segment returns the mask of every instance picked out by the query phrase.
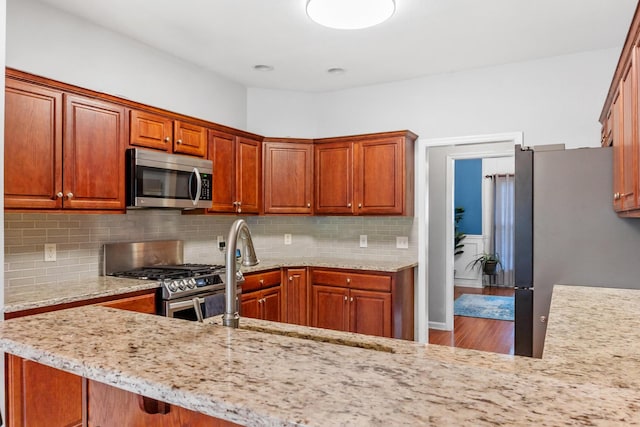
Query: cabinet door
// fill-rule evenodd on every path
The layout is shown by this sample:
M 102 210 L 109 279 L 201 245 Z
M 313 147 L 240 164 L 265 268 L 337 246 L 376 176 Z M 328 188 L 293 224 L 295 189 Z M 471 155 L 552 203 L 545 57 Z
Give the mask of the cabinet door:
M 206 157 L 207 143 L 207 132 L 205 128 L 195 125 L 179 121 L 174 121 L 174 139 L 173 152 L 178 153 L 202 157 Z
M 338 143 L 316 144 L 314 151 L 315 172 L 315 213 L 322 214 L 350 214 L 354 213 L 353 206 L 353 143 Z
M 130 110 L 130 145 L 145 147 L 170 152 L 172 148 L 173 121 L 165 117 L 158 115 L 134 110 Z
M 235 137 L 231 135 L 213 131 L 209 131 L 209 158 L 213 163 L 213 182 L 212 207 L 209 212 L 233 213 L 236 209 L 235 204 L 236 185 L 235 160 Z
M 635 126 L 636 108 L 634 100 L 635 92 L 634 71 L 635 61 L 632 62 L 627 71 L 623 76 L 621 81 L 622 113 L 622 182 L 620 198 L 622 202 L 622 210 L 629 210 L 636 207 L 636 191 L 635 186 L 637 178 L 636 167 L 637 154 L 636 151 L 637 144 L 636 143 Z
M 236 158 L 236 201 L 240 203 L 237 207 L 237 213 L 259 213 L 260 206 L 259 202 L 260 198 L 261 152 L 260 142 L 237 136 L 236 141 L 237 149 Z
M 264 142 L 264 149 L 264 212 L 276 214 L 310 214 L 312 210 L 312 196 L 313 164 L 312 160 L 313 148 L 312 144 L 293 143 Z
M 354 211 L 358 214 L 403 214 L 403 209 L 405 176 L 404 175 L 404 151 L 403 138 L 389 138 L 379 140 L 358 142 L 355 146 L 356 154 L 356 194 L 355 198 L 357 205 Z
M 312 313 L 311 326 L 342 331 L 349 331 L 348 289 L 336 287 L 318 285 L 312 284 Z
M 622 140 L 622 112 L 621 110 L 622 104 L 619 90 L 614 97 L 611 108 L 612 125 L 611 129 L 613 152 L 613 204 L 615 212 L 621 212 L 623 209 L 623 202 L 620 196 L 624 191 L 623 182 L 623 170 L 624 166 L 623 159 L 624 146 Z
M 7 382 L 7 404 L 6 425 L 10 427 L 25 426 L 82 426 L 82 379 L 78 376 L 12 355 L 7 354 L 6 358 Z
M 289 269 L 285 270 L 285 277 L 284 281 L 285 293 L 285 303 L 286 323 L 295 324 L 309 326 L 308 315 L 308 295 L 307 272 L 306 268 L 297 268 L 295 269 Z
M 124 184 L 125 112 L 122 106 L 73 95 L 65 95 L 65 121 L 63 187 L 64 199 L 63 204 L 64 208 L 79 209 L 125 209 L 124 193 Z
M 377 292 L 357 290 L 351 289 L 349 298 L 350 306 L 350 331 L 357 333 L 387 337 L 392 337 L 391 300 L 391 294 L 384 292 Z
M 101 304 L 102 306 L 143 313 L 152 314 L 156 314 L 156 307 L 155 292 L 152 293 L 122 298 L 112 301 L 106 302 Z
M 6 78 L 5 105 L 5 129 L 4 174 L 5 208 L 30 208 L 53 209 L 62 208 L 62 198 L 55 195 L 62 190 L 62 93 Z
M 261 318 L 260 304 L 261 296 L 261 291 L 255 291 L 241 294 L 240 315 L 241 317 L 256 318 L 258 319 Z
M 281 287 L 278 286 L 261 291 L 262 296 L 261 301 L 262 316 L 260 317 L 264 320 L 275 321 L 280 322 L 282 319 L 282 302 Z

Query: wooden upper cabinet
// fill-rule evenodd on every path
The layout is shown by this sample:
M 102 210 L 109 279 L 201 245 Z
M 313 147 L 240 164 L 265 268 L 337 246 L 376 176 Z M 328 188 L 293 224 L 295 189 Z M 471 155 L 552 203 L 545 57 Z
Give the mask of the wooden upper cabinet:
M 243 137 L 236 137 L 236 181 L 237 213 L 259 213 L 260 209 L 261 181 L 261 142 Z
M 313 148 L 312 141 L 301 143 L 266 140 L 263 145 L 264 170 L 263 174 L 264 192 L 264 213 L 273 214 L 312 214 L 313 176 Z
M 174 123 L 174 142 L 173 149 L 175 153 L 185 154 L 202 157 L 206 157 L 207 143 L 207 132 L 205 128 L 192 124 L 176 120 Z
M 622 147 L 621 184 L 619 197 L 621 201 L 621 209 L 625 211 L 632 209 L 637 208 L 637 199 L 636 192 L 637 176 L 636 163 L 638 159 L 637 147 L 638 145 L 638 139 L 636 126 L 637 110 L 636 102 L 637 98 L 636 88 L 637 76 L 635 73 L 635 60 L 632 56 L 632 60 L 621 81 L 621 95 L 622 109 L 621 113 L 622 125 Z
M 316 213 L 333 214 L 377 215 L 413 215 L 414 183 L 414 142 L 417 136 L 407 131 L 403 131 L 318 140 L 315 150 L 315 182 Z
M 65 95 L 65 126 L 63 182 L 64 207 L 74 209 L 125 209 L 124 180 L 124 156 L 126 132 L 124 107 L 114 104 L 74 95 Z
M 623 202 L 619 195 L 624 192 L 623 183 L 623 155 L 624 147 L 621 141 L 622 132 L 621 125 L 621 98 L 617 92 L 612 104 L 610 114 L 612 121 L 611 131 L 613 150 L 613 170 L 614 174 L 613 179 L 613 204 L 615 212 L 619 212 L 623 211 Z
M 136 110 L 130 110 L 130 144 L 132 145 L 170 152 L 172 148 L 173 121 L 163 116 Z
M 62 207 L 62 198 L 56 195 L 62 191 L 62 92 L 6 78 L 5 103 L 4 183 L 5 199 L 5 209 L 18 208 L 57 209 Z
M 316 145 L 314 150 L 315 162 L 315 214 L 353 214 L 353 145 L 348 142 L 336 142 Z
M 207 211 L 213 213 L 259 213 L 260 209 L 261 179 L 261 145 L 259 141 L 233 135 L 222 132 L 210 130 L 208 138 L 209 142 L 209 159 L 213 161 L 213 183 L 214 187 L 212 207 Z

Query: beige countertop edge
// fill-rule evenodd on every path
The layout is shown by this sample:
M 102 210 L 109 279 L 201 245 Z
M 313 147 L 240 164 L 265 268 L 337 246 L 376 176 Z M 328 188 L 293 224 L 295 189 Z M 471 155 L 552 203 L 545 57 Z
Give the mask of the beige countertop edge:
M 357 270 L 370 271 L 389 272 L 393 273 L 418 266 L 417 260 L 400 260 L 394 261 L 372 260 L 341 259 L 325 258 L 295 258 L 283 260 L 277 259 L 260 258 L 260 262 L 258 265 L 249 267 L 242 267 L 243 273 L 249 273 L 278 268 L 295 267 L 316 267 Z

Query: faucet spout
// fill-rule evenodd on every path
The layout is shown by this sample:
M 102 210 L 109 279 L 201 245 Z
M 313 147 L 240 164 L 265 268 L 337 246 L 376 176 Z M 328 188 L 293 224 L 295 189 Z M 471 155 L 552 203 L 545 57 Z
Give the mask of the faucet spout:
M 238 218 L 232 225 L 230 229 L 227 241 L 227 250 L 225 260 L 226 275 L 225 292 L 225 312 L 223 316 L 223 325 L 235 328 L 239 327 L 239 314 L 237 308 L 237 289 L 236 262 L 235 257 L 238 237 L 241 237 L 243 241 L 243 260 L 242 265 L 247 266 L 257 265 L 259 261 L 256 256 L 249 228 L 245 220 Z

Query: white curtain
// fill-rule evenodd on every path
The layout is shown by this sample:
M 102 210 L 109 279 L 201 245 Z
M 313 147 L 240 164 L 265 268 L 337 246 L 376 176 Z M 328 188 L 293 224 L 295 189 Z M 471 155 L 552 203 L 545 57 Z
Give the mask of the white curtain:
M 514 176 L 511 174 L 493 176 L 494 197 L 493 244 L 494 251 L 500 256 L 503 272 L 503 284 L 507 286 L 514 286 Z

